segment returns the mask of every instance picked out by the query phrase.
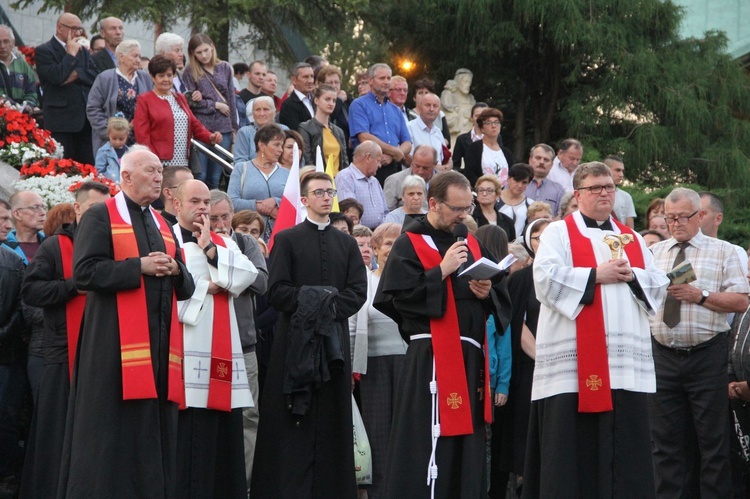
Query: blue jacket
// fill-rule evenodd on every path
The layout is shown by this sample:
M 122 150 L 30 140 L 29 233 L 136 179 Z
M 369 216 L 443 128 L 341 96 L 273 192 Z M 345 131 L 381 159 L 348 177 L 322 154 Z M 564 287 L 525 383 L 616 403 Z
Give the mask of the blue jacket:
M 109 142 L 107 142 L 97 151 L 95 161 L 95 167 L 99 173 L 114 181 L 119 182 L 120 178 L 120 162 L 116 152 Z M 123 146 L 127 149 L 127 146 Z
M 511 337 L 510 326 L 506 329 L 505 333 L 501 335 L 497 332 L 494 320 L 494 316 L 491 315 L 487 322 L 487 327 L 488 347 L 490 358 L 490 383 L 493 393 L 500 393 L 508 395 L 509 391 L 509 384 L 511 376 L 512 357 L 511 350 Z
M 6 241 L 1 245 L 7 248 L 19 255 L 23 260 L 25 265 L 28 266 L 29 262 L 20 245 L 16 237 L 16 230 L 14 229 L 8 233 Z M 40 230 L 37 235 L 40 243 L 45 239 L 45 234 Z

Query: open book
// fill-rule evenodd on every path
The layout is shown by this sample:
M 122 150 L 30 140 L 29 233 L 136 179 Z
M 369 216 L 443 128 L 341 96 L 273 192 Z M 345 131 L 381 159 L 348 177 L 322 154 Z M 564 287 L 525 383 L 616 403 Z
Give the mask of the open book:
M 487 258 L 483 257 L 478 260 L 459 274 L 459 278 L 464 276 L 471 280 L 483 280 L 490 279 L 496 275 L 510 267 L 517 259 L 513 254 L 508 254 L 505 258 L 498 263 L 493 262 Z
M 693 268 L 689 261 L 684 261 L 674 268 L 667 275 L 673 285 L 689 283 L 697 280 L 697 278 Z

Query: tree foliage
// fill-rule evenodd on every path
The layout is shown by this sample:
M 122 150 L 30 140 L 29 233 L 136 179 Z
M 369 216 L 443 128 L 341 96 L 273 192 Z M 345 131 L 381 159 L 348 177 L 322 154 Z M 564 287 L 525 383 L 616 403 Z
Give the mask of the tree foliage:
M 464 66 L 474 71 L 474 96 L 504 110 L 506 142 L 512 146 L 518 158 L 524 158 L 529 145 L 540 142 L 552 143 L 572 135 L 605 154 L 623 154 L 630 176 L 654 186 L 693 181 L 709 187 L 747 185 L 750 180 L 750 82 L 739 64 L 726 54 L 726 39 L 722 33 L 708 32 L 703 39 L 679 39 L 678 29 L 683 12 L 670 1 L 656 0 L 402 0 L 385 5 L 373 3 L 364 19 L 381 31 L 391 43 L 392 58 L 407 54 L 419 61 L 421 71 L 442 82 L 452 77 L 456 69 Z

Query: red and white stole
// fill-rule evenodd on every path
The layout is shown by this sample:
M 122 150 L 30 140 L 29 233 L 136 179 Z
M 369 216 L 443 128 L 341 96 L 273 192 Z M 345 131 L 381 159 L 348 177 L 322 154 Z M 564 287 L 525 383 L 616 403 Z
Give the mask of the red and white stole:
M 578 370 L 579 412 L 586 413 L 606 412 L 613 410 L 602 296 L 600 284 L 595 284 L 594 302 L 584 306 L 576 319 L 576 333 Z M 595 252 L 590 238 L 583 234 L 577 224 L 573 213 L 564 219 L 570 240 L 573 266 L 583 268 L 596 268 L 598 265 Z M 645 268 L 644 259 L 640 244 L 630 228 L 613 219 L 614 224 L 618 227 L 621 233 L 630 234 L 634 239 L 633 243 L 624 245 L 631 267 Z

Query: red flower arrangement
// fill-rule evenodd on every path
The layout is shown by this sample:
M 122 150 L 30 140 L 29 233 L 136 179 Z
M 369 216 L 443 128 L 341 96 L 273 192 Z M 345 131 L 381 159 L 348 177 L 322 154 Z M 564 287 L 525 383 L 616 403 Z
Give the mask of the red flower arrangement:
M 88 179 L 83 181 L 76 182 L 69 187 L 69 191 L 75 195 L 77 192 L 86 181 L 92 181 L 100 183 L 108 187 L 110 191 L 110 195 L 114 196 L 119 193 L 120 189 L 117 183 L 106 177 L 102 176 L 99 176 L 92 179 Z
M 35 68 L 35 47 L 27 46 L 19 46 L 18 49 L 24 56 L 28 64 L 34 68 Z
M 13 143 L 30 143 L 44 149 L 50 154 L 54 153 L 56 149 L 56 145 L 49 131 L 42 129 L 38 127 L 35 120 L 28 115 L 10 108 L 0 108 L 0 148 Z
M 68 176 L 79 175 L 85 177 L 90 175 L 96 177 L 98 173 L 95 167 L 91 165 L 82 163 L 69 159 L 57 159 L 48 157 L 24 166 L 20 170 L 21 177 L 42 177 L 50 175 L 54 175 L 67 174 Z

